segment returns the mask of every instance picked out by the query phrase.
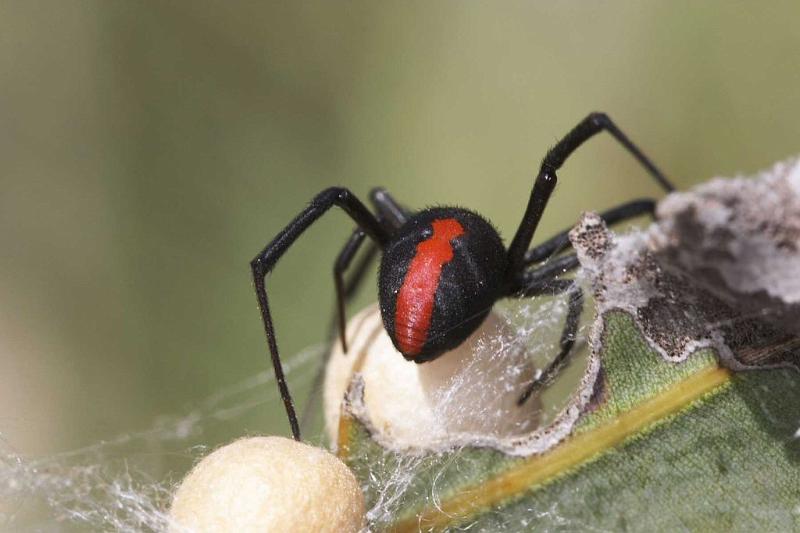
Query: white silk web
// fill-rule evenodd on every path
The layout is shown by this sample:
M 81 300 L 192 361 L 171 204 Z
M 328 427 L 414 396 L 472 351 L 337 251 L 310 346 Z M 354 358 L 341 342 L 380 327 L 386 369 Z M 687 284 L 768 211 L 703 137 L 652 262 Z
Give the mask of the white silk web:
M 217 427 L 232 424 L 252 411 L 271 405 L 278 409 L 282 408 L 272 372 L 264 372 L 216 393 L 182 415 L 160 417 L 147 429 L 119 435 L 83 448 L 38 458 L 27 457 L 4 440 L 0 440 L 0 530 L 112 531 L 153 532 L 166 531 L 170 525 L 168 512 L 173 492 L 185 472 L 199 459 L 211 451 L 203 438 Z M 403 457 L 387 451 L 366 480 L 365 489 L 378 495 L 368 513 L 368 522 L 374 525 L 388 523 L 410 491 L 420 489 L 414 482 L 422 476 L 433 479 L 431 486 L 424 489 L 435 502 L 438 497 L 435 471 L 442 468 L 442 464 L 417 456 Z M 561 297 L 540 301 L 526 301 L 507 310 L 503 315 L 517 331 L 519 340 L 536 340 L 540 347 L 535 357 L 546 358 L 555 348 L 566 307 Z M 287 374 L 311 373 L 324 350 L 324 346 L 314 346 L 288 358 L 285 367 Z M 505 345 L 493 347 L 497 352 L 496 364 L 503 364 L 502 353 L 515 347 L 505 341 Z M 490 349 L 492 339 L 484 339 L 482 344 L 474 349 Z M 453 380 L 453 388 L 460 385 L 459 380 Z
M 232 423 L 255 409 L 280 404 L 272 372 L 264 372 L 217 392 L 183 415 L 160 417 L 147 429 L 120 435 L 83 448 L 39 458 L 30 458 L 15 450 L 5 440 L 0 440 L 0 530 L 19 531 L 31 530 L 38 531 L 165 531 L 169 524 L 167 512 L 173 492 L 184 471 L 210 450 L 203 440 L 204 436 L 219 426 Z M 289 375 L 311 368 L 322 352 L 322 347 L 316 345 L 289 358 L 284 368 Z

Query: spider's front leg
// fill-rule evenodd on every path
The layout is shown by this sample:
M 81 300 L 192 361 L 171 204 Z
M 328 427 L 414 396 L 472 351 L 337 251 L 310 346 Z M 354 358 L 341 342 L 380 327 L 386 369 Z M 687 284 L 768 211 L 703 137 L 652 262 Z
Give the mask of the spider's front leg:
M 272 240 L 251 262 L 251 267 L 259 306 L 277 382 L 290 424 L 294 438 L 300 441 L 300 430 L 292 399 L 284 376 L 267 297 L 265 278 L 272 270 L 277 262 L 301 234 L 333 206 L 339 206 L 355 221 L 358 226 L 382 248 L 388 239 L 388 233 L 378 220 L 349 190 L 337 187 L 327 189 L 316 196 L 307 207 Z
M 558 252 L 568 245 L 568 232 L 563 232 L 534 248 L 528 249 L 557 181 L 557 172 L 572 153 L 585 142 L 601 131 L 607 131 L 642 165 L 656 182 L 668 193 L 675 189 L 671 183 L 649 158 L 603 113 L 591 113 L 546 153 L 532 190 L 522 221 L 509 247 L 506 275 L 506 285 L 509 295 L 531 295 L 548 287 L 560 288 L 563 293 L 565 280 L 558 280 L 558 276 L 578 266 L 577 257 L 573 254 L 557 258 L 538 269 L 525 272 L 526 267 Z M 536 388 L 552 379 L 569 355 L 582 308 L 583 296 L 578 288 L 570 293 L 568 317 L 561 338 L 561 350 L 555 359 L 521 396 L 520 403 L 524 402 Z M 650 199 L 622 205 L 605 213 L 604 218 L 609 222 L 616 222 L 646 213 L 652 214 L 655 204 Z
M 360 286 L 373 260 L 377 254 L 378 248 L 375 243 L 370 243 L 365 252 L 352 267 L 352 273 L 349 280 L 345 279 L 345 274 L 351 267 L 352 262 L 365 240 L 366 232 L 360 227 L 356 227 L 337 256 L 334 265 L 333 273 L 336 298 L 336 307 L 327 338 L 333 339 L 337 332 L 345 354 L 348 350 L 346 335 L 346 306 Z M 379 221 L 390 233 L 402 226 L 410 215 L 408 211 L 398 204 L 384 188 L 375 188 L 370 193 L 370 200 L 374 206 Z M 303 408 L 300 423 L 301 429 L 307 427 L 312 415 L 312 406 L 316 403 L 318 393 L 321 389 L 328 358 L 326 357 L 319 366 L 311 386 L 311 391 Z

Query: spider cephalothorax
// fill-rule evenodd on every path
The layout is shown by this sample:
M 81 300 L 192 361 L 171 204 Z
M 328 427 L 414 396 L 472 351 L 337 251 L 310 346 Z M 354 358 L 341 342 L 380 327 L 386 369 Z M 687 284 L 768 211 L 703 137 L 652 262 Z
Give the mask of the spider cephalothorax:
M 376 189 L 369 195 L 374 207 L 373 213 L 347 189 L 336 187 L 324 190 L 258 254 L 251 264 L 260 309 L 276 377 L 294 437 L 300 439 L 299 425 L 283 373 L 266 293 L 265 278 L 279 259 L 305 230 L 333 206 L 340 206 L 358 225 L 335 261 L 334 272 L 338 305 L 340 339 L 346 352 L 345 303 L 367 270 L 365 266 L 379 249 L 383 253 L 379 275 L 380 306 L 384 325 L 395 346 L 407 360 L 424 363 L 461 344 L 481 323 L 497 300 L 506 297 L 527 297 L 543 294 L 569 293 L 568 310 L 557 353 L 550 364 L 520 393 L 519 402 L 524 402 L 538 387 L 552 379 L 567 358 L 573 345 L 582 306 L 582 291 L 570 281 L 559 276 L 578 266 L 575 254 L 561 254 L 569 245 L 566 230 L 534 247 L 528 248 L 557 180 L 556 173 L 574 150 L 598 132 L 607 131 L 643 166 L 664 190 L 671 191 L 673 187 L 660 171 L 616 126 L 604 113 L 591 113 L 545 155 L 534 183 L 523 218 L 507 249 L 490 223 L 475 213 L 461 208 L 432 208 L 413 213 L 403 208 L 384 190 Z M 653 214 L 655 202 L 647 199 L 626 203 L 600 215 L 609 224 L 644 214 Z M 368 236 L 374 243 L 349 282 L 345 283 L 344 274 L 361 245 Z
M 506 252 L 499 235 L 489 222 L 464 208 L 429 208 L 412 216 L 395 234 L 384 249 L 379 272 L 379 299 L 384 326 L 398 351 L 407 359 L 420 363 L 428 361 L 461 344 L 482 322 L 502 291 L 506 266 Z

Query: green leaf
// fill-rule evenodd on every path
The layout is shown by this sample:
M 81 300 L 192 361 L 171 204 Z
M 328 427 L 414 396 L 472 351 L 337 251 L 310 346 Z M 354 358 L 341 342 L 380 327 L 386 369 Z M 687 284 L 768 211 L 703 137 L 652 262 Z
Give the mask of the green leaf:
M 668 362 L 647 343 L 629 313 L 608 310 L 600 318 L 601 385 L 593 402 L 566 439 L 543 454 L 520 458 L 489 449 L 466 448 L 424 456 L 407 456 L 382 449 L 370 439 L 367 428 L 345 407 L 340 423 L 338 452 L 365 485 L 372 529 L 394 531 L 441 530 L 470 526 L 472 531 L 575 530 L 800 530 L 800 373 L 788 368 L 735 373 L 719 365 L 712 349 L 700 350 L 679 364 Z

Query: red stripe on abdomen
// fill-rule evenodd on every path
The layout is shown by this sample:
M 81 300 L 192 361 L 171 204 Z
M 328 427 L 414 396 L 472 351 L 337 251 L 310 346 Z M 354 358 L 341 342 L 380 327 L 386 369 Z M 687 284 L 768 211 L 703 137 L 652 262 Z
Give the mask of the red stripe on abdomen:
M 432 221 L 433 233 L 430 238 L 418 244 L 415 255 L 410 264 L 397 298 L 395 321 L 395 335 L 401 352 L 406 356 L 413 356 L 419 353 L 426 342 L 433 312 L 435 297 L 443 266 L 453 259 L 453 250 L 451 241 L 464 233 L 463 226 L 455 219 L 449 218 Z

